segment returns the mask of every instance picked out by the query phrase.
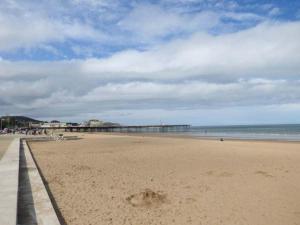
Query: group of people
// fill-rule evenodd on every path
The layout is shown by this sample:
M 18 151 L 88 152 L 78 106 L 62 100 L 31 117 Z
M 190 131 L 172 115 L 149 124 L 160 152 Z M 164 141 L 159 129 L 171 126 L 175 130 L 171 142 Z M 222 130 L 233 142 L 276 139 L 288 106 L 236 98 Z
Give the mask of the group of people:
M 13 129 L 9 128 L 5 128 L 2 130 L 0 130 L 0 134 L 17 134 L 34 135 L 44 135 L 42 134 L 46 135 L 48 134 L 46 129 L 38 129 L 22 128 L 17 128 Z

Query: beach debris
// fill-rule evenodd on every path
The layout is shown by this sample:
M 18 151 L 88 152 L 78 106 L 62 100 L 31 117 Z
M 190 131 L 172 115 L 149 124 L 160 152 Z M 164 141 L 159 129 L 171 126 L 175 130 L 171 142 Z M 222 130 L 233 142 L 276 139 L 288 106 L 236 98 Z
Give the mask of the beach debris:
M 158 206 L 166 202 L 166 195 L 159 191 L 157 192 L 155 192 L 150 189 L 145 189 L 145 190 L 139 193 L 131 195 L 125 199 L 130 204 L 135 207 L 145 207 Z

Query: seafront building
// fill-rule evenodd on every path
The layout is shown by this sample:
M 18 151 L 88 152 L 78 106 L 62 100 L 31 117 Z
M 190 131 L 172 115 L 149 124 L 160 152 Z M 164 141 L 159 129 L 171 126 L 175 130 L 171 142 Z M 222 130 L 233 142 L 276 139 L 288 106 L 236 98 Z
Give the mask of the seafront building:
M 59 128 L 63 127 L 67 127 L 67 123 L 58 121 L 52 121 L 48 123 L 48 122 L 37 123 L 31 122 L 29 125 L 30 128 L 50 128 L 55 127 Z
M 92 119 L 82 123 L 81 124 L 75 123 L 70 123 L 62 122 L 55 120 L 54 120 L 50 122 L 34 122 L 30 123 L 30 127 L 33 128 L 63 128 L 72 126 L 76 126 L 93 127 L 97 127 L 104 126 L 106 123 L 102 121 L 96 119 Z
M 92 127 L 96 127 L 103 126 L 104 122 L 96 119 L 92 119 L 87 122 L 87 126 Z
M 120 124 L 111 122 L 106 122 L 96 119 L 91 119 L 81 123 L 67 122 L 62 122 L 57 120 L 53 120 L 49 122 L 45 121 L 41 121 L 27 117 L 23 116 L 3 116 L 5 117 L 0 117 L 0 130 L 3 130 L 4 128 L 9 129 L 28 128 L 33 129 L 37 129 L 58 128 L 79 127 L 103 127 L 120 126 Z

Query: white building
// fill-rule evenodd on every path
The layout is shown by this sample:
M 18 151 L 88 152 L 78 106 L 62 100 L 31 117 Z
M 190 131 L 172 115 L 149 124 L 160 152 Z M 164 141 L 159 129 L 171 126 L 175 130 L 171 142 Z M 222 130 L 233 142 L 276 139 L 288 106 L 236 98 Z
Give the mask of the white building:
M 87 122 L 87 126 L 92 127 L 96 127 L 103 126 L 103 121 L 101 121 L 96 119 L 92 119 Z
M 63 122 L 56 121 L 52 121 L 49 123 L 43 123 L 41 126 L 41 128 L 47 128 L 51 127 L 62 128 L 67 127 L 67 124 Z

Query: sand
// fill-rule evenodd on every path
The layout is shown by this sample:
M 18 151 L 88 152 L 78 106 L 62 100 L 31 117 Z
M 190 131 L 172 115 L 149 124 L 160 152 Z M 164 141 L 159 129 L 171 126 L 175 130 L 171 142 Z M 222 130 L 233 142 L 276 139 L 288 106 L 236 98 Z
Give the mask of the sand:
M 54 142 L 40 142 L 30 143 L 31 148 L 64 219 L 68 225 L 128 224 L 137 225 L 177 224 L 242 225 L 295 225 L 300 224 L 300 143 L 237 141 L 202 140 L 164 137 L 148 137 L 95 134 L 84 134 L 81 140 Z
M 9 145 L 13 139 L 13 138 L 14 137 L 10 136 L 1 135 L 0 138 L 0 159 L 1 159 L 7 149 Z

